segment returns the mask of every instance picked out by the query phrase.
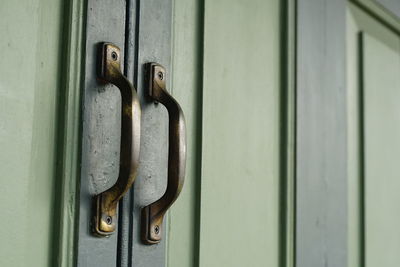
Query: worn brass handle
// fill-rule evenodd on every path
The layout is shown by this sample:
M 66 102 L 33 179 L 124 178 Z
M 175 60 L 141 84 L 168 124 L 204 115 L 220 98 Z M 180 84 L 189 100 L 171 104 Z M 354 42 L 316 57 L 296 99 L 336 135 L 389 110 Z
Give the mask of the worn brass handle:
M 154 63 L 148 64 L 150 76 L 149 79 L 149 95 L 156 101 L 163 104 L 167 109 L 169 116 L 169 140 L 168 163 L 168 179 L 166 191 L 162 197 L 156 201 L 142 209 L 142 239 L 145 244 L 155 244 L 160 242 L 162 235 L 162 224 L 164 216 L 169 207 L 174 203 L 181 191 L 184 182 L 186 158 L 186 145 L 185 122 L 182 110 L 177 102 L 165 89 L 166 81 L 165 69 L 161 65 Z
M 116 46 L 110 43 L 102 43 L 100 49 L 100 62 L 99 77 L 103 82 L 115 84 L 119 89 L 121 94 L 121 132 L 120 155 L 120 164 L 118 180 L 111 188 L 99 194 L 94 197 L 95 212 L 94 217 L 94 232 L 99 235 L 106 236 L 114 232 L 116 228 L 118 202 L 131 187 L 136 177 L 139 160 L 140 138 L 141 110 L 139 100 L 135 89 L 133 86 L 121 72 L 121 60 L 120 49 Z

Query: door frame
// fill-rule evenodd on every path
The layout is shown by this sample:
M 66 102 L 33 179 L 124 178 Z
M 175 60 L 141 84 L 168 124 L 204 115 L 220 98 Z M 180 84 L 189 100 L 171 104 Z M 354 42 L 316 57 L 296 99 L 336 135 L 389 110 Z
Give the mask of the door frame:
M 64 74 L 62 78 L 63 93 L 60 97 L 60 114 L 59 139 L 57 176 L 59 181 L 57 201 L 59 210 L 57 214 L 57 224 L 54 230 L 57 234 L 57 261 L 60 266 L 77 266 L 77 250 L 79 211 L 80 176 L 82 124 L 82 93 L 84 88 L 86 43 L 86 30 L 87 8 L 88 1 L 72 0 L 65 4 L 65 18 L 63 31 L 64 45 L 63 49 L 64 59 L 62 66 Z M 295 225 L 296 221 L 294 212 L 295 206 L 295 162 L 296 106 L 296 30 L 296 0 L 286 0 L 282 2 L 281 11 L 282 43 L 284 47 L 281 51 L 281 76 L 283 92 L 282 103 L 282 145 L 285 149 L 281 152 L 282 162 L 282 206 L 280 219 L 282 223 L 281 261 L 284 267 L 293 267 L 295 263 Z M 205 6 L 203 0 L 200 6 Z M 198 17 L 204 17 L 203 13 Z M 204 12 L 204 8 L 199 9 Z
M 321 266 L 347 266 L 349 254 L 348 245 L 348 213 L 347 148 L 347 120 L 346 53 L 346 10 L 349 2 L 353 3 L 375 18 L 393 30 L 399 32 L 400 3 L 389 0 L 297 0 L 297 5 L 296 88 L 296 131 L 296 150 L 296 267 Z
M 82 115 L 81 101 L 84 84 L 85 71 L 87 1 L 72 0 L 65 4 L 65 18 L 63 31 L 64 45 L 63 49 L 64 59 L 62 66 L 64 74 L 62 78 L 63 93 L 60 97 L 60 113 L 59 140 L 57 176 L 60 182 L 57 200 L 59 211 L 56 217 L 58 223 L 54 231 L 58 233 L 57 252 L 56 258 L 59 265 L 71 267 L 77 264 L 77 247 L 79 200 L 81 149 Z M 285 46 L 281 55 L 282 60 L 281 69 L 283 94 L 282 103 L 283 134 L 282 145 L 286 148 L 282 153 L 282 213 L 281 220 L 284 225 L 281 246 L 282 263 L 287 267 L 293 267 L 295 251 L 294 235 L 295 231 L 295 216 L 294 212 L 295 204 L 295 125 L 296 118 L 295 101 L 296 94 L 295 89 L 296 66 L 295 62 L 296 46 L 296 0 L 286 0 L 282 2 L 281 12 L 282 42 Z M 203 6 L 204 2 L 198 5 Z M 199 9 L 204 11 L 204 7 Z
M 365 176 L 366 168 L 365 161 L 367 156 L 365 153 L 365 141 L 363 129 L 365 128 L 364 117 L 364 105 L 362 100 L 364 93 L 364 87 L 363 76 L 364 68 L 363 63 L 365 42 L 370 34 L 368 24 L 358 23 L 356 18 L 361 15 L 367 17 L 370 21 L 375 23 L 399 36 L 400 34 L 400 2 L 393 2 L 385 0 L 350 0 L 348 3 L 348 16 L 353 17 L 357 30 L 357 50 L 358 55 L 351 55 L 354 57 L 349 61 L 357 60 L 359 65 L 357 72 L 357 76 L 358 84 L 356 88 L 348 88 L 349 101 L 348 105 L 350 109 L 354 107 L 353 111 L 358 112 L 357 119 L 360 123 L 352 129 L 351 122 L 347 125 L 351 134 L 356 128 L 359 133 L 348 138 L 354 142 L 349 143 L 349 156 L 354 161 L 357 157 L 358 166 L 349 166 L 349 201 L 349 207 L 354 210 L 349 212 L 349 234 L 349 248 L 348 250 L 349 266 L 358 262 L 360 266 L 365 266 L 368 256 L 367 245 L 367 229 L 368 211 L 366 214 L 368 198 L 366 194 L 366 183 Z M 352 168 L 357 169 L 358 173 L 356 176 L 351 172 Z M 349 117 L 351 119 L 352 112 L 350 110 Z M 360 139 L 355 141 L 357 135 Z M 352 148 L 351 145 L 357 143 Z M 354 212 L 355 209 L 360 212 Z M 351 195 L 354 199 L 350 199 Z M 353 120 L 355 119 L 353 113 Z
M 63 40 L 61 69 L 62 73 L 60 86 L 58 128 L 57 139 L 57 157 L 56 178 L 57 180 L 55 202 L 55 225 L 53 230 L 55 242 L 54 243 L 55 248 L 54 254 L 55 262 L 60 266 L 71 267 L 76 266 L 76 246 L 77 222 L 78 200 L 80 169 L 81 119 L 81 90 L 83 82 L 85 59 L 85 39 L 86 1 L 74 0 L 70 0 L 65 3 L 64 8 L 64 17 L 62 33 Z

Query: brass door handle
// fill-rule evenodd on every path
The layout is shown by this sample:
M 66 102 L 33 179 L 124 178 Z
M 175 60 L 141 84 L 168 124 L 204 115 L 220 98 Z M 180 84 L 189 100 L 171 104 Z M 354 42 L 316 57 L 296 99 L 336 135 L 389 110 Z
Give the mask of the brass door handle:
M 121 58 L 120 49 L 113 44 L 109 43 L 101 43 L 99 58 L 100 60 L 99 79 L 106 83 L 111 83 L 119 88 L 121 95 L 121 132 L 120 155 L 120 163 L 118 180 L 111 188 L 99 194 L 94 197 L 94 233 L 103 236 L 107 236 L 114 232 L 116 228 L 118 202 L 131 187 L 136 177 L 139 160 L 140 138 L 141 116 L 141 110 L 139 100 L 135 89 L 133 86 L 121 72 Z
M 166 90 L 166 77 L 164 67 L 156 63 L 149 63 L 149 94 L 151 98 L 165 106 L 168 112 L 169 118 L 169 139 L 168 162 L 168 178 L 166 191 L 161 198 L 142 209 L 142 241 L 147 244 L 155 244 L 161 242 L 162 232 L 162 224 L 164 216 L 169 207 L 174 203 L 182 189 L 185 175 L 186 153 L 186 133 L 184 116 L 180 106 L 177 102 Z

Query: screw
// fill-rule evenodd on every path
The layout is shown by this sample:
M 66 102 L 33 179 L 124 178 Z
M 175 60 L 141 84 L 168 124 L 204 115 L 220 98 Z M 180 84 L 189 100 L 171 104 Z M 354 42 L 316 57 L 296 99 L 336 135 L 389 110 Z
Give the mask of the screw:
M 112 223 L 112 217 L 111 216 L 107 216 L 106 219 L 106 223 L 109 225 L 113 224 Z
M 154 230 L 154 231 L 157 236 L 160 232 L 160 227 L 157 225 L 155 225 Z
M 163 80 L 164 76 L 163 72 L 159 71 L 161 72 L 157 72 L 159 73 L 157 74 L 160 80 Z
M 114 50 L 111 54 L 111 58 L 115 61 L 118 59 L 118 55 Z

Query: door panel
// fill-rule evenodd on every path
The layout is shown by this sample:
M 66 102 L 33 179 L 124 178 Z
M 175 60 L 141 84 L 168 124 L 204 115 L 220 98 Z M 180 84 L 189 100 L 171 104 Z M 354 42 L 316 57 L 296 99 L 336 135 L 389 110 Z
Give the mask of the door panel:
M 349 117 L 348 122 L 349 144 L 349 227 L 350 266 L 382 266 L 389 267 L 400 266 L 400 257 L 398 252 L 400 248 L 400 216 L 396 211 L 400 197 L 398 193 L 400 186 L 397 153 L 400 148 L 398 137 L 400 133 L 400 108 L 398 104 L 400 97 L 400 39 L 399 35 L 365 13 L 355 6 L 350 6 L 347 13 L 348 25 L 347 39 L 348 63 L 348 97 Z
M 279 1 L 241 1 L 205 1 L 204 18 L 204 45 L 202 163 L 200 238 L 200 266 L 279 266 L 280 229 L 279 225 L 280 203 L 280 89 L 280 30 Z
M 1 2 L 0 15 L 0 52 L 3 62 L 0 67 L 0 200 L 2 211 L 2 219 L 0 231 L 0 266 L 55 266 L 56 251 L 58 239 L 58 235 L 53 236 L 53 230 L 57 231 L 56 181 L 56 167 L 57 149 L 58 103 L 63 87 L 59 80 L 62 76 L 61 65 L 63 2 L 50 0 L 18 1 L 6 1 Z
M 400 187 L 398 153 L 400 149 L 400 108 L 399 104 L 400 98 L 400 38 L 394 34 L 385 38 L 381 35 L 376 38 L 366 33 L 361 40 L 362 52 L 363 79 L 362 88 L 363 106 L 362 115 L 364 119 L 363 131 L 364 139 L 364 167 L 363 182 L 364 188 L 365 252 L 367 266 L 400 266 L 400 256 L 398 252 L 400 248 L 400 213 L 394 212 L 398 207 L 400 200 L 399 191 Z

